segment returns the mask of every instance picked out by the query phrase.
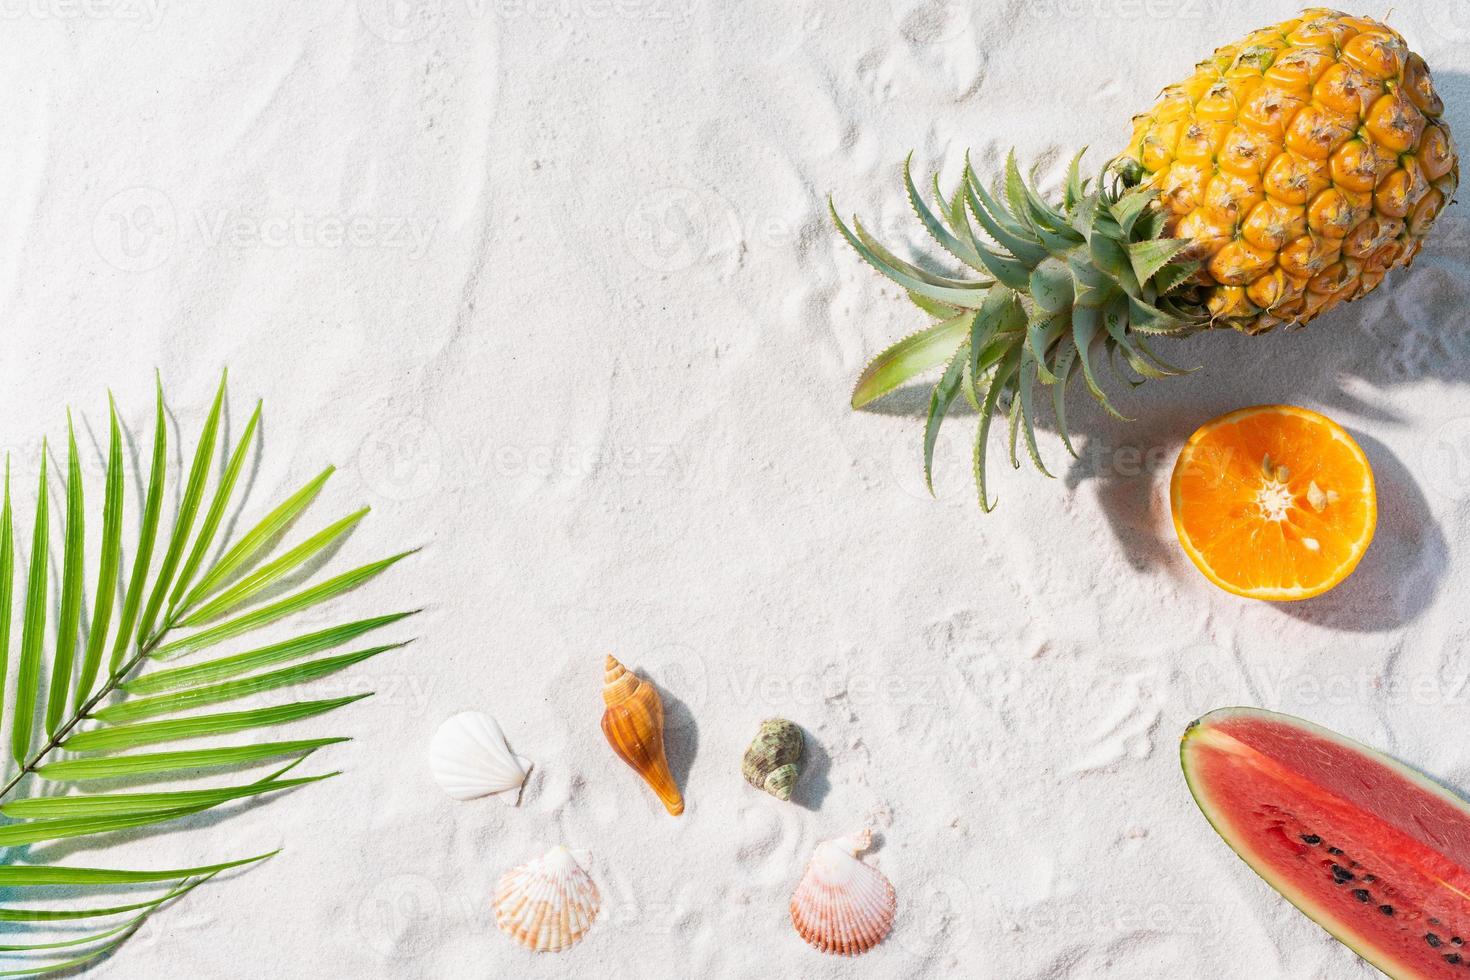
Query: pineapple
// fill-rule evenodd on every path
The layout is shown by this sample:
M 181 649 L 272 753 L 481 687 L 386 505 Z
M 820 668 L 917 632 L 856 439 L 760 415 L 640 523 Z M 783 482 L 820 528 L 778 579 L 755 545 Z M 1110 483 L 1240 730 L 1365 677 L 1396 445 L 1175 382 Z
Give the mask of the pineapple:
M 984 278 L 952 278 L 921 269 L 892 255 L 854 219 L 850 228 L 832 211 L 838 229 L 863 259 L 906 289 L 913 302 L 939 322 L 884 351 L 865 369 L 851 398 L 856 409 L 930 368 L 945 368 L 930 400 L 923 447 L 927 480 L 939 424 L 961 392 L 980 413 L 973 465 L 981 508 L 992 509 L 985 485 L 986 443 L 995 413 L 1008 413 L 1010 462 L 1017 467 L 1018 439 L 1044 474 L 1034 434 L 1038 382 L 1048 389 L 1063 444 L 1075 456 L 1065 423 L 1065 388 L 1077 376 L 1107 412 L 1121 419 L 1097 379 L 1096 362 L 1121 357 L 1142 380 L 1182 373 L 1155 355 L 1149 339 L 1227 327 L 1250 334 L 1299 325 L 1376 287 L 1392 267 L 1410 264 L 1435 218 L 1453 197 L 1458 182 L 1458 157 L 1426 64 L 1393 29 L 1371 19 L 1315 8 L 1219 49 L 1183 81 L 1167 87 L 1151 110 L 1135 117 L 1129 146 L 1092 180 L 1080 179 L 1081 152 L 1073 158 L 1059 206 L 1045 201 L 1021 176 L 1012 154 L 996 195 L 987 190 L 967 163 L 959 190 L 928 203 L 905 166 L 907 195 L 920 221 L 945 250 Z

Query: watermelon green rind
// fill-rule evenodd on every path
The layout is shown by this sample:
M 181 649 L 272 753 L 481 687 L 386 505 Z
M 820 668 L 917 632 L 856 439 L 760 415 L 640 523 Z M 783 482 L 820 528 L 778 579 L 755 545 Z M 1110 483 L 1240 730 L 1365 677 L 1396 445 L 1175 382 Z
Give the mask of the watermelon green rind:
M 1424 774 L 1372 748 L 1300 718 L 1249 707 L 1225 707 L 1210 712 L 1188 725 L 1181 739 L 1181 765 L 1189 791 L 1210 825 L 1239 857 L 1268 884 L 1302 912 L 1363 959 L 1390 976 L 1421 976 L 1416 967 L 1377 947 L 1357 931 L 1353 924 L 1335 915 L 1273 870 L 1264 858 L 1254 853 L 1247 840 L 1230 823 L 1227 814 L 1213 802 L 1192 765 L 1192 749 L 1206 744 L 1219 749 L 1236 740 L 1218 729 L 1222 723 L 1237 720 L 1252 720 L 1293 728 L 1308 736 L 1329 741 L 1387 769 L 1429 793 L 1451 804 L 1470 821 L 1470 802 Z M 1440 882 L 1458 894 L 1464 894 L 1446 883 Z
M 1192 797 L 1209 824 L 1232 851 L 1256 874 L 1300 911 L 1363 959 L 1391 976 L 1390 965 L 1379 962 L 1363 948 L 1363 944 L 1347 925 L 1336 920 L 1328 923 L 1311 909 L 1312 904 L 1305 895 L 1284 882 L 1273 880 L 1269 874 L 1238 840 L 1235 834 L 1222 826 L 1223 818 L 1207 800 L 1191 769 L 1189 753 L 1192 740 L 1209 731 L 1209 722 L 1240 715 L 1261 715 L 1311 728 L 1317 727 L 1301 719 L 1245 707 L 1227 707 L 1214 710 L 1190 723 L 1181 739 L 1180 748 L 1181 763 L 1186 783 Z

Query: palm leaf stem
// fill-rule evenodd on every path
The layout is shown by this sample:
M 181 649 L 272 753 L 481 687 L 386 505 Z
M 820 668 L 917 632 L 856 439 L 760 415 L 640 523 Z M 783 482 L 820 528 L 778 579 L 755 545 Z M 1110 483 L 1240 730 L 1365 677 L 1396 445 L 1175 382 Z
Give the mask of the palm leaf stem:
M 0 803 L 5 802 L 10 794 L 23 778 L 32 773 L 45 761 L 47 755 L 63 743 L 74 728 L 90 717 L 91 712 L 127 679 L 131 672 L 147 659 L 162 643 L 164 639 L 176 624 L 175 619 L 169 619 L 157 630 L 147 642 L 139 646 L 137 652 L 116 671 L 109 676 L 96 693 L 73 712 L 41 746 L 0 789 Z

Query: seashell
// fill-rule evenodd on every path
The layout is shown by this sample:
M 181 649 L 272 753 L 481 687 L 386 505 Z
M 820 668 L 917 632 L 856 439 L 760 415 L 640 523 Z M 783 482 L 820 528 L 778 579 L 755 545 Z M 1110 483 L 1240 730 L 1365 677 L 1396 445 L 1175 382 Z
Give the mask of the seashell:
M 606 707 L 601 722 L 602 729 L 612 749 L 648 783 L 671 815 L 680 815 L 684 809 L 684 803 L 667 764 L 663 742 L 663 708 L 660 697 L 652 684 L 641 679 L 610 655 L 606 658 L 603 694 Z
M 800 773 L 799 763 L 803 754 L 804 740 L 801 728 L 786 719 L 772 718 L 762 722 L 755 738 L 747 749 L 742 760 L 742 773 L 750 784 L 784 801 L 789 800 Z
M 595 921 L 600 907 L 600 895 L 595 884 L 569 849 L 558 845 L 542 856 L 506 872 L 498 882 L 493 903 L 497 927 L 519 943 L 535 952 L 556 952 L 567 949 L 582 939 Z M 581 851 L 582 861 L 588 861 L 591 856 Z
M 856 855 L 871 846 L 871 832 L 865 829 L 849 836 L 819 843 L 801 881 L 792 895 L 789 907 L 793 926 L 805 941 L 824 953 L 851 955 L 864 953 L 880 942 L 891 930 L 896 910 L 896 896 L 892 885 L 881 872 L 860 860 Z
M 491 794 L 517 792 L 524 783 L 532 765 L 530 761 L 511 752 L 497 722 L 486 713 L 467 711 L 451 717 L 440 726 L 430 744 L 430 767 L 435 779 L 448 795 L 459 800 L 468 800 Z M 513 805 L 518 797 L 507 794 L 504 799 Z

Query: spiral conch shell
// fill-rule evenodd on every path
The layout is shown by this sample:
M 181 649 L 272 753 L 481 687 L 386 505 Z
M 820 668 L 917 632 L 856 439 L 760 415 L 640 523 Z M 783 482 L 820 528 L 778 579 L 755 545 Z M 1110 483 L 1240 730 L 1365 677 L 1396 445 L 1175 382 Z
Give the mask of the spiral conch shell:
M 881 872 L 857 858 L 857 854 L 871 846 L 871 832 L 865 829 L 848 836 L 819 843 L 802 879 L 791 897 L 789 908 L 794 927 L 804 940 L 824 953 L 851 955 L 864 953 L 883 940 L 892 927 L 896 910 L 896 896 L 892 885 Z
M 800 773 L 799 763 L 803 754 L 804 740 L 800 727 L 785 719 L 773 718 L 762 722 L 757 734 L 742 758 L 742 773 L 750 784 L 784 801 L 789 800 Z
M 683 813 L 684 803 L 667 764 L 663 741 L 663 706 L 655 688 L 627 669 L 611 655 L 606 658 L 603 694 L 606 707 L 601 722 L 602 729 L 612 749 L 648 783 L 672 816 Z
M 523 946 L 537 952 L 557 952 L 568 948 L 583 938 L 594 922 L 600 907 L 600 895 L 595 884 L 569 849 L 558 845 L 542 856 L 504 873 L 497 884 L 493 905 L 497 926 Z

